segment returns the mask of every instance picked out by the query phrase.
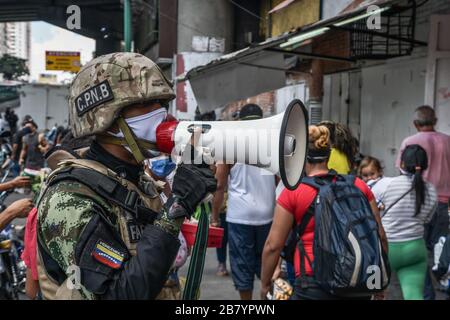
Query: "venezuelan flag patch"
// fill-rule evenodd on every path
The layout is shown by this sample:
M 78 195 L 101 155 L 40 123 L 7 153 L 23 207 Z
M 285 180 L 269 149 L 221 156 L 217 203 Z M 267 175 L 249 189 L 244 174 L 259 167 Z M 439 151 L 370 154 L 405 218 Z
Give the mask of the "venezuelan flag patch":
M 123 263 L 125 258 L 125 254 L 119 251 L 101 240 L 99 240 L 96 245 L 92 253 L 92 257 L 101 263 L 106 265 L 114 269 L 119 269 Z

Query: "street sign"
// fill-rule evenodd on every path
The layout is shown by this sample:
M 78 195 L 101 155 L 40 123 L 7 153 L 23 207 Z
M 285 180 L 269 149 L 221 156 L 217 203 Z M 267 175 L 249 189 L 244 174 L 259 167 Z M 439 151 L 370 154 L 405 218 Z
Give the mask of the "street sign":
M 78 72 L 80 69 L 80 52 L 58 51 L 46 51 L 46 70 L 57 70 L 73 72 Z

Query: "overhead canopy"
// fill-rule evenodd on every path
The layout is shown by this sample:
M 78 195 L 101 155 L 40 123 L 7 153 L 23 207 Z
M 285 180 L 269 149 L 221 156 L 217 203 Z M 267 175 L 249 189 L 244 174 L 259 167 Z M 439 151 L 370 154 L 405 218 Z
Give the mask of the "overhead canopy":
M 375 0 L 363 2 L 357 1 L 338 16 L 315 23 L 267 40 L 256 45 L 225 55 L 206 64 L 192 69 L 186 73 L 179 76 L 176 80 L 181 81 L 189 80 L 201 112 L 205 113 L 221 107 L 228 103 L 246 98 L 265 92 L 277 89 L 285 86 L 285 72 L 289 70 L 284 59 L 285 55 L 293 55 L 319 59 L 341 61 L 356 61 L 359 56 L 349 57 L 320 55 L 306 50 L 298 51 L 297 48 L 304 45 L 314 38 L 322 35 L 332 30 L 343 30 L 368 34 L 374 37 L 382 37 L 412 44 L 423 45 L 427 44 L 416 40 L 374 30 L 357 30 L 348 27 L 364 19 L 376 14 L 387 15 L 393 12 L 400 12 L 406 8 L 395 5 L 405 0 Z M 370 5 L 376 5 L 375 10 L 367 10 Z
M 220 64 L 213 67 L 206 72 L 201 72 L 194 78 L 190 82 L 198 104 L 199 108 L 202 113 L 213 110 L 230 102 L 256 95 L 262 92 L 279 88 L 285 85 L 284 56 L 282 53 L 276 53 L 260 51 L 250 56 L 241 58 L 234 63 L 228 64 Z

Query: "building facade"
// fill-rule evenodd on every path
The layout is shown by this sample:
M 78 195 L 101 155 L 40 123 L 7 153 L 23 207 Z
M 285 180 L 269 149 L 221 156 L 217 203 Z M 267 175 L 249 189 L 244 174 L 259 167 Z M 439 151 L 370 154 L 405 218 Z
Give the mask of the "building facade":
M 0 54 L 8 54 L 22 59 L 29 60 L 30 56 L 31 43 L 30 24 L 29 22 L 9 22 L 5 23 L 0 23 Z

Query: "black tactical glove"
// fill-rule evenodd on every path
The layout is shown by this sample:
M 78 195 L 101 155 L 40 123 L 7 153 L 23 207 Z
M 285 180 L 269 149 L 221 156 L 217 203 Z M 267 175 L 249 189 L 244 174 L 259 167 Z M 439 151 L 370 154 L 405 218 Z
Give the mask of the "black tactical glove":
M 197 206 L 206 196 L 209 193 L 215 192 L 216 188 L 217 182 L 212 172 L 208 167 L 192 165 L 193 164 L 182 164 L 177 168 L 172 187 L 172 196 L 167 203 L 169 206 L 169 217 L 174 218 L 181 216 L 189 217 L 194 213 Z
M 177 235 L 185 217 L 189 218 L 194 213 L 197 206 L 209 193 L 215 192 L 216 188 L 216 180 L 211 170 L 205 166 L 198 166 L 190 164 L 180 164 L 177 169 L 172 186 L 172 194 L 164 205 L 162 217 L 154 224 L 174 235 Z

